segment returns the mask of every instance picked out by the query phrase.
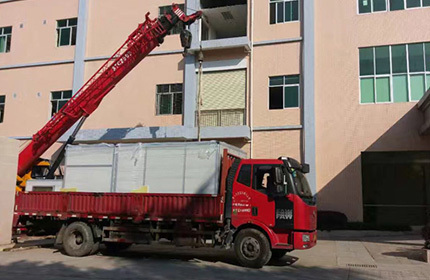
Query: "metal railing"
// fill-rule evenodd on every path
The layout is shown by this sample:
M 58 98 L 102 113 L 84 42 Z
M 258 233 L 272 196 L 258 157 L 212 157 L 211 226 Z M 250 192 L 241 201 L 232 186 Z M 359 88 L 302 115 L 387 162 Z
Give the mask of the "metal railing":
M 239 126 L 246 125 L 245 109 L 226 109 L 222 110 L 201 110 L 201 116 L 200 127 L 214 127 L 219 126 L 223 127 L 232 126 Z M 196 113 L 196 122 L 198 122 L 198 118 Z

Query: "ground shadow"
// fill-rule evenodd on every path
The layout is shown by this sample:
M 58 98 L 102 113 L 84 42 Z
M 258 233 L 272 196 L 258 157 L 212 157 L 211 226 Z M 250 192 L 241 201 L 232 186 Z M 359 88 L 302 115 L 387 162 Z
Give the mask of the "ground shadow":
M 120 252 L 112 253 L 106 250 L 103 245 L 100 248 L 99 255 L 109 256 L 114 258 L 125 259 L 142 259 L 165 260 L 178 260 L 188 262 L 188 261 L 199 260 L 212 263 L 219 262 L 236 266 L 240 266 L 236 260 L 234 254 L 231 250 L 201 248 L 175 247 L 172 245 L 134 245 L 128 249 Z
M 135 260 L 136 259 L 169 260 L 177 260 L 187 262 L 197 260 L 214 263 L 222 263 L 240 267 L 240 265 L 237 261 L 233 250 L 231 250 L 208 248 L 175 247 L 172 245 L 134 245 L 126 250 L 114 253 L 110 252 L 102 245 L 98 254 L 99 255 L 108 256 L 114 258 Z M 287 255 L 278 260 L 272 260 L 266 265 L 269 266 L 283 267 L 292 265 L 300 259 L 291 255 Z M 60 248 L 60 252 L 64 253 Z
M 86 258 L 85 263 L 76 258 L 54 262 L 50 261 L 36 261 L 20 260 L 3 264 L 0 263 L 0 278 L 6 280 L 19 278 L 21 280 L 32 279 L 42 279 L 46 280 L 57 279 L 169 279 L 251 279 L 317 279 L 348 279 L 352 271 L 347 268 L 298 267 L 292 268 L 272 268 L 255 269 L 239 268 L 227 266 L 208 265 L 197 260 L 183 262 L 179 262 L 172 260 L 164 260 L 126 259 L 118 257 L 118 262 L 114 263 L 102 263 L 96 256 Z M 354 279 L 379 279 L 364 271 L 358 273 L 354 271 Z
M 406 258 L 410 260 L 413 260 L 422 262 L 424 261 L 424 257 L 425 251 L 421 249 L 399 249 L 399 250 L 392 252 L 386 252 L 382 253 L 382 255 L 395 257 L 399 257 Z

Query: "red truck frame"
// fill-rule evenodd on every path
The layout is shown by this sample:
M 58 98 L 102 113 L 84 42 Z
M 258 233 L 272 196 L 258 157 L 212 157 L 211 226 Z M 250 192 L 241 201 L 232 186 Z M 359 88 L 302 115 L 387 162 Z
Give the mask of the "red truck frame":
M 316 245 L 316 208 L 314 204 L 305 202 L 303 198 L 293 193 L 276 197 L 268 195 L 250 187 L 254 176 L 250 177 L 249 186 L 242 183 L 241 173 L 245 166 L 283 166 L 283 160 L 262 160 L 240 159 L 224 150 L 222 164 L 219 195 L 158 194 L 140 193 L 83 193 L 51 192 L 17 192 L 15 214 L 17 228 L 24 226 L 30 230 L 43 230 L 47 233 L 57 234 L 57 243 L 62 244 L 67 254 L 74 256 L 85 256 L 95 253 L 102 242 L 109 250 L 114 251 L 127 248 L 133 244 L 149 244 L 162 238 L 169 240 L 177 246 L 189 246 L 198 247 L 218 245 L 225 248 L 234 245 L 238 260 L 242 265 L 250 267 L 262 267 L 272 258 L 278 258 L 295 249 L 307 249 Z

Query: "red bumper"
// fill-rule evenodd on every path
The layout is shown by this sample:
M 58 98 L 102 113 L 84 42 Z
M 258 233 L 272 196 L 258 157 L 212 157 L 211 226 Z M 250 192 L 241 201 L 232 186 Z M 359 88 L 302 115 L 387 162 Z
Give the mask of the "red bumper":
M 315 231 L 311 232 L 294 232 L 293 235 L 293 239 L 294 249 L 296 250 L 300 250 L 309 249 L 315 246 L 317 242 L 317 233 L 318 232 Z

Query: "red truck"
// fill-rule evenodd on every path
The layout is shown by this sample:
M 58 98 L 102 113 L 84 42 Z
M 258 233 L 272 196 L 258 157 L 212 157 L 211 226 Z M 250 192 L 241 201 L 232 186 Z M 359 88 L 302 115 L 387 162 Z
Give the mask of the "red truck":
M 221 167 L 219 195 L 166 194 L 146 193 L 101 193 L 57 192 L 19 192 L 16 197 L 15 213 L 20 223 L 29 227 L 46 228 L 58 233 L 56 242 L 62 245 L 67 254 L 73 256 L 85 256 L 95 253 L 102 242 L 111 251 L 129 248 L 132 244 L 148 244 L 164 239 L 178 246 L 219 246 L 227 248 L 233 245 L 238 261 L 243 266 L 257 268 L 264 266 L 269 260 L 283 257 L 287 252 L 297 249 L 309 249 L 316 245 L 316 206 L 304 173 L 308 172 L 309 167 L 290 158 L 281 158 L 274 160 L 264 160 L 242 159 L 229 155 L 225 149 Z
M 25 192 L 25 183 L 32 173 L 46 175 L 49 180 L 61 161 L 65 147 L 48 172 L 43 171 L 47 164 L 38 165 L 39 157 L 76 123 L 78 123 L 71 136 L 64 146 L 71 144 L 84 121 L 99 105 L 102 100 L 124 76 L 132 70 L 149 52 L 160 44 L 171 28 L 178 24 L 190 25 L 201 16 L 201 11 L 187 17 L 176 5 L 172 5 L 172 11 L 155 20 L 148 19 L 134 31 L 119 49 L 51 120 L 33 136 L 32 142 L 19 154 L 18 181 L 15 210 L 15 227 L 38 228 L 57 235 L 56 243 L 61 244 L 67 254 L 73 256 L 85 256 L 96 253 L 102 243 L 111 251 L 125 249 L 133 244 L 147 244 L 162 240 L 168 240 L 177 245 L 234 247 L 239 262 L 244 266 L 258 268 L 263 266 L 272 258 L 278 258 L 295 249 L 308 249 L 316 245 L 316 209 L 315 202 L 304 174 L 309 172 L 309 166 L 290 158 L 281 158 L 274 160 L 241 159 L 224 150 L 220 165 L 218 194 L 191 194 L 119 193 L 51 192 Z M 190 47 L 191 33 L 185 29 L 181 35 L 181 42 L 185 48 Z

